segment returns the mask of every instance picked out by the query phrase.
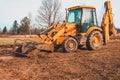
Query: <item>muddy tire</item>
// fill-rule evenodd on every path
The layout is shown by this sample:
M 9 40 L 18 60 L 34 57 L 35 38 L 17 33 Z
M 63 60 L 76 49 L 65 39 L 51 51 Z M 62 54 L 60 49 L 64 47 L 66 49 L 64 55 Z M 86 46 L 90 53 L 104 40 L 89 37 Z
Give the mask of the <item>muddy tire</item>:
M 90 50 L 97 50 L 101 48 L 103 44 L 103 36 L 101 32 L 99 31 L 93 31 L 88 37 L 86 44 L 86 47 Z
M 63 45 L 65 53 L 66 52 L 73 52 L 77 51 L 78 47 L 78 43 L 77 40 L 71 37 L 69 38 L 68 38 L 64 41 Z

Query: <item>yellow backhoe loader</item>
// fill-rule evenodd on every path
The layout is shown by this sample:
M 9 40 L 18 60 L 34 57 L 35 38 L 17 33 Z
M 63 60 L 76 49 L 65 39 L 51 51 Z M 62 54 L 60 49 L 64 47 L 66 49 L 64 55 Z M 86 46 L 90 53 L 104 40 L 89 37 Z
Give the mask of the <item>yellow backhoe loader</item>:
M 22 40 L 15 40 L 14 45 L 14 49 L 13 49 L 15 53 L 20 53 L 28 56 L 33 52 L 35 52 L 37 55 L 37 51 L 38 52 L 45 50 L 53 52 L 58 50 L 56 49 L 63 48 L 64 51 L 69 52 L 73 52 L 77 51 L 78 47 L 81 46 L 86 46 L 87 49 L 92 50 L 96 50 L 100 49 L 103 45 L 103 44 L 107 44 L 110 38 L 110 35 L 114 34 L 114 36 L 117 32 L 114 25 L 112 13 L 112 9 L 110 1 L 109 0 L 105 2 L 105 12 L 103 16 L 103 20 L 102 21 L 101 26 L 98 26 L 96 11 L 96 8 L 92 6 L 75 6 L 67 9 L 67 20 L 61 24 L 57 23 L 52 25 L 53 26 L 48 27 L 46 31 L 42 32 L 39 36 L 38 34 L 38 38 L 32 40 L 28 39 Z M 22 44 L 18 45 L 17 43 L 20 41 L 22 41 Z

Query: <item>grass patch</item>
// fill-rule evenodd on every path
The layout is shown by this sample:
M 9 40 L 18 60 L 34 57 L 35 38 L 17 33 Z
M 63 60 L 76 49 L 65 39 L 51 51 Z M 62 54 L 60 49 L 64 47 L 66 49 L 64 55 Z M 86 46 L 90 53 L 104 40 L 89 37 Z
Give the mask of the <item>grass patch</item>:
M 0 45 L 2 45 L 13 44 L 15 39 L 17 38 L 0 38 Z
M 15 43 L 13 42 L 17 39 L 21 39 L 19 41 L 17 41 L 17 43 L 22 43 L 22 41 L 20 41 L 21 40 L 28 39 L 34 41 L 36 40 L 33 38 L 0 38 L 0 45 L 11 45 Z
M 15 39 L 19 39 L 17 38 L 0 38 L 0 45 L 10 45 L 14 44 Z

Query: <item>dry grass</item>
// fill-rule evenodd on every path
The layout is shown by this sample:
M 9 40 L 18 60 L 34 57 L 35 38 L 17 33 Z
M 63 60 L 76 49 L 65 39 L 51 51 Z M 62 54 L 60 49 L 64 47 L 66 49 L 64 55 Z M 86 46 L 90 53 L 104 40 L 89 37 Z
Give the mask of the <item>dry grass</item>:
M 0 45 L 4 45 L 13 44 L 15 39 L 17 38 L 0 38 Z
M 11 45 L 15 43 L 13 42 L 17 39 L 22 39 L 20 40 L 28 39 L 33 40 L 33 38 L 0 38 L 0 45 Z M 20 41 L 20 43 L 21 43 L 21 42 Z
M 0 45 L 9 45 L 10 43 L 10 45 L 14 43 L 15 39 L 23 39 L 21 40 L 26 39 L 31 39 L 36 38 L 37 35 L 0 35 Z

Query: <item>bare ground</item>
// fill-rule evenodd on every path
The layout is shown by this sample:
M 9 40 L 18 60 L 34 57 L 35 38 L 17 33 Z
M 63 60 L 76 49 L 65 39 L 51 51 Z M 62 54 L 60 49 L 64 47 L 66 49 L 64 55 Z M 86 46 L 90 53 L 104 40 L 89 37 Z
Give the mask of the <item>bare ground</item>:
M 63 53 L 59 52 L 51 53 L 42 53 L 39 55 L 39 59 L 37 59 L 37 60 L 24 57 L 16 57 L 8 51 L 9 52 L 0 52 L 0 80 L 120 80 L 120 42 L 116 41 L 117 42 L 110 42 L 110 44 L 104 46 L 101 50 L 93 51 L 83 50 L 79 50 L 75 53 Z M 1 47 L 0 49 L 2 49 Z

